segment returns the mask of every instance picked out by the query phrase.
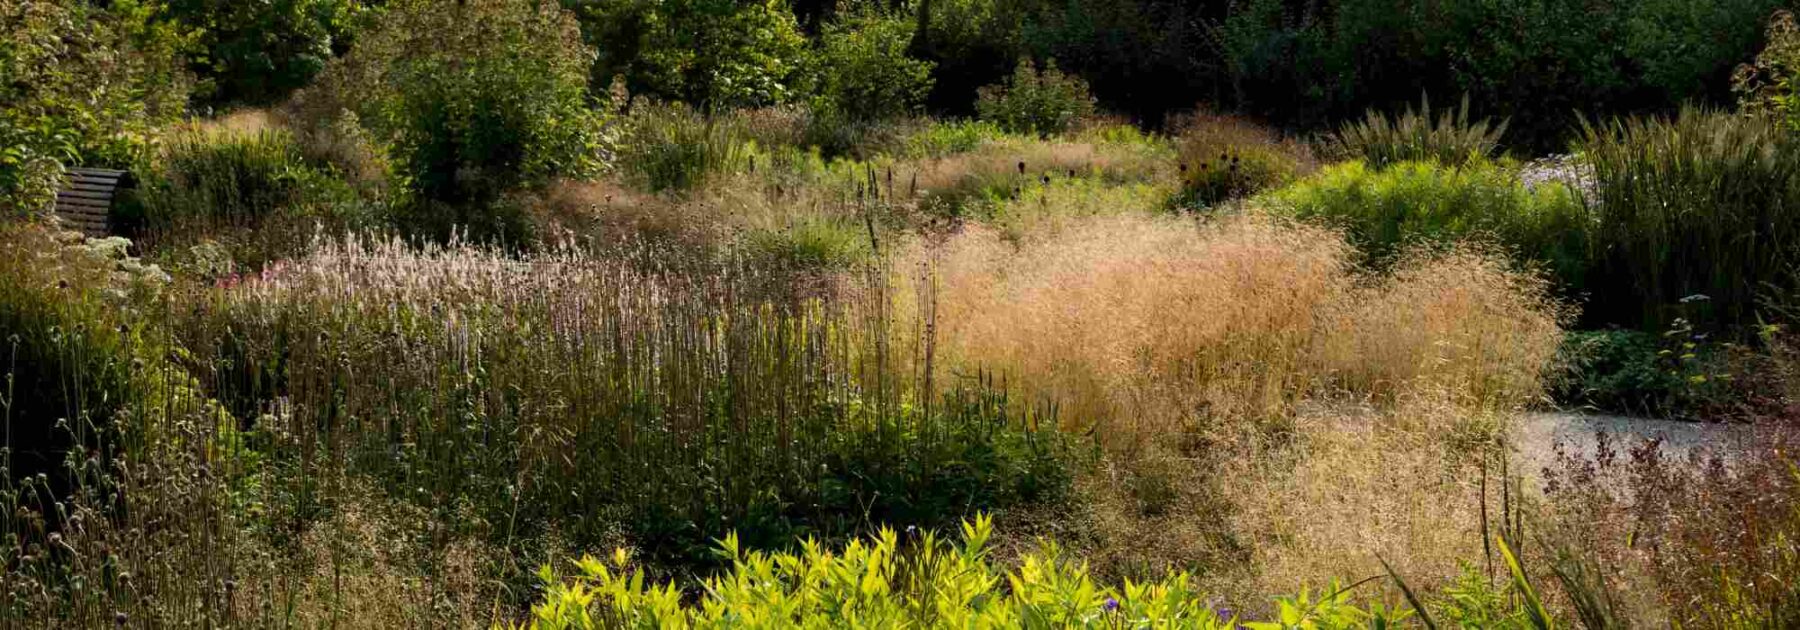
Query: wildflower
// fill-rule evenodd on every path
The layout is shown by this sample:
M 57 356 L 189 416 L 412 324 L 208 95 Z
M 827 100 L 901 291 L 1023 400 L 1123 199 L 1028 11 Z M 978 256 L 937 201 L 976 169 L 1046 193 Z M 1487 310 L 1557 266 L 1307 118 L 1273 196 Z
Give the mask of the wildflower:
M 1106 612 L 1113 612 L 1117 610 L 1119 606 L 1119 602 L 1114 598 L 1109 598 L 1103 603 L 1102 609 Z

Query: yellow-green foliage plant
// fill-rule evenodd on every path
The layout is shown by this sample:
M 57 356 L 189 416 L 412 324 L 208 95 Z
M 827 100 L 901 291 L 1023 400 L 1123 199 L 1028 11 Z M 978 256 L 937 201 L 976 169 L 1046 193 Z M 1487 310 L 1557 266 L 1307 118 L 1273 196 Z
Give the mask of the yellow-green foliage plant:
M 930 533 L 901 535 L 888 528 L 869 541 L 854 541 L 835 553 L 810 539 L 795 553 L 746 552 L 733 535 L 721 541 L 720 552 L 731 559 L 731 570 L 702 583 L 704 595 L 695 603 L 684 603 L 681 590 L 671 583 L 647 584 L 626 550 L 615 551 L 610 563 L 587 556 L 575 564 L 580 574 L 566 578 L 546 566 L 540 573 L 547 590 L 525 623 L 508 628 L 539 630 L 606 628 L 1182 628 L 1209 630 L 1247 627 L 1255 629 L 1385 627 L 1410 616 L 1410 612 L 1360 608 L 1349 601 L 1348 590 L 1334 584 L 1321 591 L 1277 600 L 1275 621 L 1243 624 L 1229 609 L 1215 608 L 1210 599 L 1192 587 L 1187 573 L 1174 573 L 1156 582 L 1127 582 L 1117 588 L 1096 583 L 1084 564 L 1068 560 L 1052 542 L 1025 556 L 1015 571 L 995 568 L 986 545 L 993 532 L 991 518 L 979 516 L 962 524 L 962 544 L 948 543 Z

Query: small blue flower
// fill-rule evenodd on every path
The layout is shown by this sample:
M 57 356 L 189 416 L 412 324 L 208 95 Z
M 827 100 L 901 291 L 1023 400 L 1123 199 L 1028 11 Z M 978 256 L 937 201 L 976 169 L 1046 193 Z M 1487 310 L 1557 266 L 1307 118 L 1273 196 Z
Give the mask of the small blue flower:
M 1219 606 L 1214 608 L 1214 613 L 1221 622 L 1231 622 L 1235 617 L 1235 613 L 1231 608 L 1224 606 Z
M 1119 606 L 1119 602 L 1114 598 L 1108 598 L 1104 603 L 1102 607 L 1105 612 L 1112 612 L 1117 610 Z

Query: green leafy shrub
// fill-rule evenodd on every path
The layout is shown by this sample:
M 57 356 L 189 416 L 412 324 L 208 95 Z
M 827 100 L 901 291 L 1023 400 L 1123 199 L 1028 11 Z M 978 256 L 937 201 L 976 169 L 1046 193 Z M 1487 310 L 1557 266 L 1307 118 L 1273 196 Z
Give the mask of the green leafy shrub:
M 1311 165 L 1311 159 L 1302 145 L 1281 139 L 1267 129 L 1237 118 L 1201 113 L 1183 122 L 1181 131 L 1175 140 L 1179 153 L 1184 203 L 1200 208 L 1255 194 L 1288 183 Z
M 471 0 L 450 5 L 422 0 L 388 3 L 375 25 L 360 38 L 355 49 L 326 72 L 308 110 L 335 116 L 347 110 L 385 147 L 412 197 L 399 215 L 401 229 L 445 239 L 455 230 L 467 230 L 474 238 L 521 237 L 525 227 L 523 218 L 496 212 L 496 201 L 509 188 L 540 183 L 554 176 L 584 176 L 602 167 L 605 112 L 588 107 L 586 83 L 592 53 L 582 45 L 575 19 L 551 3 L 498 0 Z
M 1080 77 L 1063 73 L 1052 60 L 1047 61 L 1042 71 L 1028 58 L 1022 58 L 1010 79 L 1006 83 L 984 87 L 979 92 L 976 106 L 982 120 L 991 121 L 1010 132 L 1049 135 L 1065 132 L 1094 113 L 1094 101 L 1085 82 Z
M 778 0 L 735 1 L 729 0 L 602 0 L 574 3 L 586 40 L 599 51 L 590 71 L 594 86 L 606 85 L 615 76 L 623 76 L 632 92 L 667 100 L 677 100 L 711 109 L 761 106 L 802 101 L 811 90 L 807 42 L 788 6 Z
M 1423 91 L 1432 94 L 1464 94 L 1485 110 L 1512 120 L 1508 142 L 1542 152 L 1562 149 L 1574 129 L 1571 111 L 1610 116 L 1673 109 L 1685 102 L 1724 103 L 1730 96 L 1732 68 L 1755 54 L 1761 29 L 1771 12 L 1785 5 L 1779 0 L 1734 0 L 1712 3 L 1703 10 L 1685 0 L 1627 0 L 1601 4 L 1540 0 L 1522 0 L 1500 3 L 1477 0 L 1345 0 L 1305 11 L 1280 0 L 1236 2 L 1218 25 L 1221 79 L 1235 107 L 1262 115 L 1284 126 L 1321 127 L 1374 108 L 1388 108 Z
M 979 517 L 961 526 L 961 544 L 944 541 L 931 532 L 902 536 L 887 528 L 868 541 L 853 541 L 837 552 L 809 539 L 798 552 L 773 554 L 747 550 L 735 534 L 722 539 L 719 551 L 731 564 L 727 573 L 704 581 L 705 596 L 698 602 L 685 602 L 677 585 L 648 583 L 628 552 L 620 549 L 607 562 L 587 556 L 575 564 L 580 573 L 566 578 L 547 565 L 539 574 L 547 590 L 526 623 L 512 627 L 536 630 L 618 627 L 905 627 L 1160 627 L 1204 630 L 1386 627 L 1410 617 L 1410 612 L 1358 607 L 1349 601 L 1348 590 L 1334 584 L 1316 595 L 1305 590 L 1298 597 L 1278 599 L 1276 621 L 1239 624 L 1239 616 L 1214 604 L 1194 587 L 1186 573 L 1174 573 L 1160 579 L 1114 587 L 1098 584 L 1083 565 L 1065 556 L 1053 542 L 1024 557 L 1015 572 L 996 567 L 987 544 L 993 533 L 990 519 Z
M 1776 12 L 1770 21 L 1766 35 L 1767 43 L 1752 64 L 1741 65 L 1733 76 L 1733 90 L 1738 94 L 1740 107 L 1746 110 L 1766 113 L 1782 119 L 1790 129 L 1800 131 L 1800 89 L 1800 28 L 1792 12 L 1784 10 Z
M 871 13 L 861 13 L 842 18 L 826 27 L 820 38 L 816 59 L 819 69 L 818 94 L 815 98 L 814 111 L 826 111 L 861 121 L 889 120 L 918 112 L 932 86 L 932 63 L 908 57 L 907 49 L 913 38 L 913 23 L 908 19 Z
M 1498 151 L 1507 123 L 1492 124 L 1486 119 L 1469 121 L 1469 98 L 1465 95 L 1460 107 L 1440 112 L 1434 120 L 1428 98 L 1422 101 L 1417 111 L 1410 104 L 1402 114 L 1392 117 L 1375 110 L 1368 111 L 1363 120 L 1344 124 L 1326 141 L 1333 153 L 1344 157 L 1360 159 L 1377 168 L 1405 161 L 1432 161 L 1451 166 L 1492 158 Z
M 933 120 L 925 127 L 905 136 L 902 153 L 908 157 L 923 158 L 935 158 L 973 151 L 986 142 L 1003 138 L 1006 133 L 997 125 L 988 121 L 945 120 Z
M 1587 233 L 1580 202 L 1567 186 L 1546 184 L 1533 189 L 1525 187 L 1511 170 L 1494 163 L 1476 161 L 1455 169 L 1431 162 L 1401 162 L 1379 171 L 1357 161 L 1328 166 L 1316 175 L 1261 197 L 1276 211 L 1304 219 L 1319 220 L 1345 229 L 1350 242 L 1379 264 L 1416 243 L 1473 240 L 1495 241 L 1524 260 L 1545 264 L 1567 290 L 1585 287 Z
M 324 69 L 333 56 L 346 50 L 354 33 L 365 21 L 370 9 L 360 0 L 277 0 L 269 2 L 238 2 L 230 0 L 171 0 L 165 4 L 164 17 L 197 31 L 199 42 L 191 65 L 200 79 L 196 98 L 210 104 L 225 105 L 234 103 L 263 104 L 276 102 L 309 82 Z
M 1800 252 L 1789 245 L 1800 238 L 1800 141 L 1778 121 L 1688 108 L 1675 117 L 1634 118 L 1584 126 L 1582 157 L 1592 167 L 1593 193 L 1585 197 L 1595 255 L 1588 283 L 1593 295 L 1586 315 L 1591 321 L 1652 330 L 1665 330 L 1675 317 L 1684 317 L 1705 329 L 1715 326 L 1739 329 L 1754 324 L 1761 297 L 1800 289 Z M 1693 301 L 1703 301 L 1704 313 L 1689 313 Z
M 1678 327 L 1662 334 L 1620 329 L 1568 332 L 1559 359 L 1570 371 L 1553 395 L 1564 404 L 1587 407 L 1605 411 L 1639 415 L 1697 417 L 1719 403 L 1727 378 L 1722 354 L 1682 323 Z
M 63 165 L 127 166 L 141 156 L 155 127 L 175 120 L 185 108 L 191 81 L 182 70 L 180 53 L 188 44 L 187 34 L 153 20 L 155 7 L 121 2 L 105 10 L 83 0 L 30 1 L 0 0 L 0 104 L 0 176 L 0 213 L 37 212 L 47 207 L 60 183 Z
M 730 172 L 745 166 L 751 153 L 747 132 L 733 118 L 706 116 L 682 104 L 640 103 L 631 111 L 619 150 L 619 164 L 642 187 L 653 192 L 690 190 L 697 187 L 713 175 Z

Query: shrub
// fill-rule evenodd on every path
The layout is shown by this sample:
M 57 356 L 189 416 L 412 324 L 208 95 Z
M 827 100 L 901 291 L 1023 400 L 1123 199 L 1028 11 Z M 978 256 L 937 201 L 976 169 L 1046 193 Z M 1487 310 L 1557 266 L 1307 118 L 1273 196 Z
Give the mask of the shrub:
M 310 82 L 334 56 L 345 51 L 356 30 L 363 25 L 370 9 L 358 0 L 284 0 L 246 3 L 223 0 L 171 0 L 162 11 L 167 19 L 197 30 L 198 40 L 191 65 L 200 78 L 196 98 L 216 106 L 236 103 L 265 104 L 277 101 Z
M 1782 119 L 1790 130 L 1800 131 L 1800 28 L 1792 12 L 1782 10 L 1775 13 L 1768 26 L 1766 47 L 1756 56 L 1754 64 L 1741 65 L 1733 76 L 1733 90 L 1738 94 L 1740 107 L 1746 110 L 1766 113 Z
M 902 155 L 915 158 L 939 158 L 975 150 L 986 142 L 1002 138 L 1005 132 L 993 123 L 985 121 L 969 121 L 955 120 L 951 121 L 933 120 L 923 128 L 905 137 Z
M 675 584 L 648 584 L 628 553 L 619 549 L 608 562 L 584 556 L 576 565 L 581 573 L 565 579 L 548 565 L 539 573 L 548 592 L 532 608 L 532 620 L 518 627 L 535 630 L 641 626 L 682 627 L 723 627 L 747 623 L 772 626 L 877 628 L 904 626 L 933 627 L 1130 627 L 1145 626 L 1218 630 L 1240 627 L 1238 615 L 1216 605 L 1191 586 L 1185 572 L 1117 588 L 1097 584 L 1086 569 L 1050 543 L 1023 558 L 1016 572 L 996 569 L 986 545 L 992 534 L 991 520 L 980 517 L 962 525 L 962 544 L 949 543 L 930 533 L 899 535 L 887 528 L 868 542 L 854 541 L 837 553 L 809 540 L 798 553 L 769 554 L 744 550 L 735 535 L 720 541 L 720 553 L 732 563 L 729 572 L 704 582 L 706 596 L 698 603 L 685 603 Z M 1316 595 L 1304 589 L 1297 597 L 1277 599 L 1279 621 L 1268 626 L 1322 628 L 1383 627 L 1410 617 L 1410 611 L 1361 608 L 1350 602 L 1348 590 L 1333 583 Z
M 1505 166 L 1479 161 L 1456 168 L 1425 162 L 1403 162 L 1378 171 L 1358 161 L 1329 166 L 1316 175 L 1264 196 L 1262 200 L 1277 212 L 1304 219 L 1317 220 L 1346 229 L 1349 241 L 1380 265 L 1415 243 L 1491 239 L 1525 260 L 1545 264 L 1567 290 L 1585 287 L 1586 227 L 1578 198 L 1568 187 L 1550 183 L 1530 190 Z
M 764 106 L 799 101 L 810 93 L 806 39 L 786 4 L 777 0 L 742 2 L 719 0 L 604 0 L 575 3 L 585 39 L 599 51 L 590 71 L 596 88 L 622 75 L 632 92 L 667 100 L 679 100 L 709 109 Z
M 1181 130 L 1175 141 L 1179 152 L 1183 190 L 1182 202 L 1199 207 L 1211 206 L 1232 199 L 1246 197 L 1287 183 L 1311 165 L 1311 159 L 1302 145 L 1279 138 L 1270 130 L 1236 118 L 1200 113 L 1181 123 Z
M 370 224 L 379 217 L 362 216 L 363 200 L 348 185 L 305 160 L 291 134 L 280 130 L 263 130 L 247 133 L 191 131 L 176 134 L 165 142 L 158 155 L 139 172 L 144 182 L 135 194 L 136 204 L 122 204 L 113 221 L 141 237 L 142 246 L 181 246 L 194 238 L 236 232 L 255 238 L 262 245 L 237 252 L 233 259 L 253 265 L 297 252 L 321 226 L 334 231 Z
M 1057 68 L 1054 60 L 1047 61 L 1041 73 L 1029 58 L 1021 59 L 1013 75 L 1006 83 L 984 87 L 979 91 L 977 109 L 982 120 L 993 122 L 1010 132 L 1036 134 L 1042 136 L 1063 133 L 1094 113 L 1094 98 L 1089 94 L 1086 82 L 1077 76 L 1065 74 Z
M 130 3 L 103 10 L 81 0 L 34 1 L 0 0 L 0 102 L 7 104 L 0 108 L 0 214 L 39 212 L 52 202 L 64 165 L 126 166 L 141 156 L 153 129 L 178 117 L 186 105 L 190 81 L 179 66 L 186 35 L 152 21 L 153 9 Z
M 1631 0 L 1595 5 L 1546 0 L 1524 0 L 1502 3 L 1476 1 L 1350 0 L 1303 10 L 1279 0 L 1234 3 L 1219 26 L 1222 78 L 1237 109 L 1256 112 L 1284 126 L 1319 127 L 1354 116 L 1371 107 L 1390 108 L 1422 90 L 1431 94 L 1468 94 L 1473 103 L 1513 122 L 1508 142 L 1540 152 L 1563 148 L 1573 128 L 1572 111 L 1616 115 L 1672 109 L 1685 102 L 1723 103 L 1729 97 L 1731 68 L 1754 55 L 1761 26 L 1781 0 L 1730 0 L 1700 12 L 1683 0 Z
M 1391 117 L 1375 110 L 1368 111 L 1363 120 L 1344 124 L 1326 141 L 1329 148 L 1340 156 L 1359 159 L 1378 169 L 1404 161 L 1434 161 L 1451 167 L 1495 157 L 1507 124 L 1504 120 L 1495 126 L 1485 119 L 1470 122 L 1469 117 L 1469 100 L 1465 94 L 1460 107 L 1442 112 L 1433 120 L 1429 99 L 1423 100 L 1417 112 L 1409 105 L 1403 114 Z
M 1800 289 L 1800 253 L 1787 245 L 1800 237 L 1800 140 L 1772 120 L 1688 108 L 1673 118 L 1636 118 L 1584 126 L 1583 158 L 1593 168 L 1593 194 L 1586 204 L 1594 257 L 1587 284 L 1592 292 L 1588 320 L 1650 330 L 1664 330 L 1680 315 L 1706 330 L 1719 325 L 1742 332 L 1755 321 L 1760 298 Z M 1688 303 L 1699 301 L 1704 312 L 1696 314 Z
M 586 75 L 593 54 L 582 45 L 575 20 L 552 3 L 508 0 L 472 0 L 448 6 L 423 0 L 387 4 L 375 25 L 359 39 L 358 47 L 328 70 L 308 109 L 334 116 L 348 110 L 386 146 L 412 196 L 402 212 L 400 228 L 444 239 L 454 230 L 466 229 L 479 238 L 524 237 L 521 218 L 495 215 L 494 203 L 505 190 L 541 182 L 555 175 L 588 175 L 601 166 L 604 113 L 587 106 Z
M 1561 360 L 1571 371 L 1556 393 L 1559 400 L 1605 411 L 1642 415 L 1692 417 L 1717 409 L 1727 379 L 1724 353 L 1706 343 L 1705 335 L 1696 335 L 1679 319 L 1676 328 L 1661 334 L 1619 329 L 1571 332 L 1563 347 Z
M 818 90 L 814 105 L 815 115 L 826 112 L 860 121 L 887 120 L 918 112 L 932 86 L 932 63 L 908 57 L 907 49 L 913 38 L 913 23 L 907 19 L 873 14 L 858 14 L 843 18 L 827 26 L 821 36 L 816 61 L 820 70 Z

